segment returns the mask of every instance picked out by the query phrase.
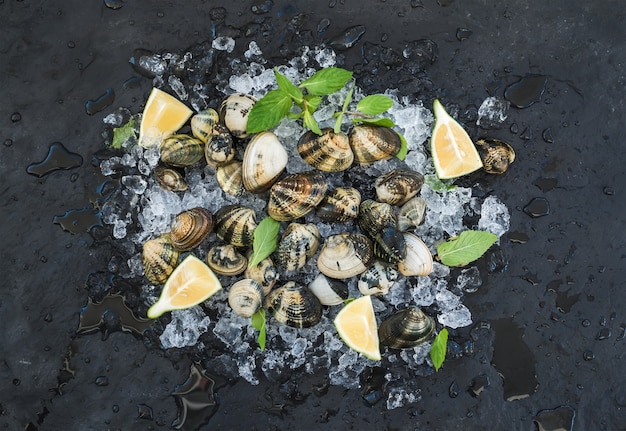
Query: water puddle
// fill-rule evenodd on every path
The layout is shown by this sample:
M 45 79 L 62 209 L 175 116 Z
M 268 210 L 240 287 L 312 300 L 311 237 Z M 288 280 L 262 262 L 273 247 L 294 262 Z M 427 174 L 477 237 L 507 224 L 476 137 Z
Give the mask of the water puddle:
M 526 214 L 534 218 L 536 218 L 548 215 L 550 211 L 549 203 L 547 199 L 542 197 L 536 197 L 531 199 L 531 201 L 522 209 Z
M 120 331 L 132 333 L 137 336 L 142 336 L 144 331 L 150 326 L 153 321 L 146 319 L 138 318 L 126 304 L 122 295 L 116 294 L 105 296 L 101 302 L 94 302 L 89 298 L 88 303 L 81 311 L 80 316 L 79 326 L 77 330 L 77 334 L 90 334 L 98 331 L 102 331 L 102 339 L 106 340 L 111 333 Z
M 88 100 L 85 105 L 85 108 L 88 115 L 93 115 L 105 109 L 112 104 L 115 98 L 115 93 L 113 88 L 108 88 L 105 93 L 100 96 L 95 100 Z
M 553 409 L 540 410 L 537 415 L 533 418 L 533 422 L 537 425 L 538 431 L 572 431 L 575 417 L 575 411 L 573 407 L 567 405 L 563 405 Z
M 331 39 L 330 44 L 331 47 L 337 50 L 345 50 L 350 48 L 356 44 L 366 32 L 366 27 L 363 25 L 355 25 L 344 30 L 342 34 Z
M 221 380 L 209 374 L 198 363 L 192 363 L 189 376 L 185 382 L 176 388 L 172 395 L 175 397 L 179 409 L 178 416 L 172 425 L 174 429 L 183 430 L 196 430 L 205 425 L 217 410 L 217 404 L 214 391 L 225 384 Z
M 505 89 L 504 96 L 512 105 L 518 108 L 526 108 L 541 100 L 541 96 L 543 95 L 547 81 L 547 77 L 544 75 L 530 74 L 523 77 L 518 81 L 510 85 Z
M 81 166 L 83 159 L 80 155 L 69 151 L 61 142 L 56 142 L 50 145 L 48 154 L 42 162 L 30 164 L 27 168 L 27 173 L 34 175 L 40 178 L 56 170 L 69 170 Z
M 53 223 L 61 226 L 63 230 L 75 234 L 88 232 L 93 228 L 97 226 L 103 226 L 100 212 L 93 208 L 85 208 L 81 209 L 76 209 L 68 211 L 63 216 L 55 216 L 53 219 Z

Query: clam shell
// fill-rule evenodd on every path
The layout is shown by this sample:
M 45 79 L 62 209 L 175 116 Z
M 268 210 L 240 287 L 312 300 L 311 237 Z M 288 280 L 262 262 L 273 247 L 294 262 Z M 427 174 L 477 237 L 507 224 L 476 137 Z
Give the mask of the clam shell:
M 373 245 L 374 254 L 381 259 L 389 263 L 395 264 L 406 258 L 406 241 L 402 232 L 398 230 L 395 226 L 391 225 L 384 228 L 375 236 Z
M 400 206 L 419 193 L 424 182 L 424 176 L 416 171 L 395 169 L 382 175 L 376 179 L 374 184 L 378 201 Z
M 253 193 L 261 193 L 269 189 L 280 176 L 287 166 L 288 156 L 287 152 L 276 136 L 271 132 L 267 131 L 256 134 L 250 141 L 246 147 L 243 159 L 242 176 L 244 188 Z
M 219 109 L 219 115 L 222 122 L 225 125 L 232 135 L 238 138 L 245 138 L 249 135 L 246 132 L 248 117 L 250 111 L 257 100 L 252 95 L 237 93 L 228 96 L 221 102 Z
M 316 207 L 316 215 L 321 219 L 327 222 L 345 222 L 357 217 L 359 212 L 359 208 L 361 201 L 361 194 L 357 189 L 350 187 L 339 187 L 328 193 Z
M 322 305 L 341 305 L 349 296 L 349 289 L 346 283 L 339 280 L 328 278 L 324 274 L 320 274 L 307 286 L 311 291 L 319 300 Z
M 284 285 L 271 291 L 265 298 L 265 307 L 269 313 L 273 315 L 276 320 L 289 326 L 297 328 L 303 328 L 310 327 L 316 324 L 321 320 L 322 312 L 322 305 L 316 296 L 306 287 L 291 281 Z
M 213 128 L 219 121 L 219 115 L 213 108 L 209 108 L 194 115 L 190 120 L 192 135 L 203 142 L 206 143 L 209 137 L 213 132 Z
M 343 279 L 355 276 L 365 271 L 373 259 L 373 248 L 371 240 L 366 236 L 362 234 L 350 233 L 343 233 L 328 237 L 320 251 L 317 262 L 319 271 L 330 278 Z
M 142 256 L 142 262 L 145 276 L 152 284 L 161 284 L 165 282 L 176 266 L 179 258 L 179 251 L 175 249 L 171 243 L 169 234 L 164 234 L 157 238 L 149 240 L 143 245 Z
M 252 279 L 242 279 L 231 286 L 229 290 L 228 302 L 233 311 L 240 316 L 248 318 L 250 317 L 259 310 L 263 303 L 264 295 L 262 287 L 258 282 Z
M 274 255 L 277 264 L 289 271 L 294 271 L 300 269 L 305 266 L 306 262 L 314 255 L 318 248 L 321 240 L 320 234 L 318 228 L 313 224 L 290 223 L 281 238 Z
M 327 172 L 339 172 L 348 169 L 352 164 L 354 159 L 354 155 L 350 146 L 348 136 L 342 132 L 336 134 L 332 128 L 324 128 L 321 136 L 312 131 L 308 131 L 302 135 L 297 145 L 297 151 L 305 162 L 317 169 Z
M 207 253 L 206 260 L 209 267 L 215 272 L 220 275 L 233 276 L 238 275 L 244 272 L 247 266 L 247 258 L 237 251 L 233 245 L 229 244 L 223 245 L 216 245 L 210 248 Z
M 266 296 L 269 293 L 279 279 L 278 271 L 271 258 L 268 257 L 264 259 L 257 265 L 246 269 L 244 273 L 244 277 L 253 279 L 260 283 Z M 248 256 L 249 260 L 252 253 L 251 250 Z
M 367 233 L 373 238 L 386 226 L 395 226 L 397 222 L 395 211 L 390 204 L 367 199 L 361 202 L 359 209 L 358 223 L 361 229 Z
M 216 178 L 218 183 L 224 192 L 232 196 L 239 196 L 243 194 L 244 190 L 242 179 L 242 162 L 237 160 L 232 160 L 231 162 L 217 167 L 216 172 Z
M 204 154 L 204 143 L 198 139 L 185 134 L 175 134 L 165 138 L 161 144 L 160 149 L 160 157 L 162 162 L 168 165 L 179 167 L 183 167 L 190 166 L 200 161 Z
M 390 128 L 363 124 L 354 126 L 349 136 L 350 143 L 354 156 L 355 162 L 359 164 L 370 164 L 376 161 L 390 159 L 396 155 L 401 147 L 401 141 L 399 135 Z
M 483 163 L 483 168 L 487 173 L 494 174 L 500 174 L 504 173 L 515 159 L 515 150 L 507 143 L 498 139 L 492 138 L 488 138 L 484 139 L 480 139 L 475 143 Z
M 236 204 L 224 206 L 218 210 L 215 215 L 215 229 L 218 237 L 226 242 L 238 247 L 244 247 L 252 244 L 254 232 L 257 226 L 255 213 L 253 209 L 241 205 Z
M 287 221 L 294 220 L 306 214 L 319 204 L 326 194 L 328 187 L 328 183 L 325 178 L 324 174 L 318 171 L 311 171 L 289 175 L 275 183 L 270 190 L 270 195 L 268 205 L 268 212 L 271 217 L 278 221 Z
M 211 135 L 210 134 L 204 148 L 205 159 L 208 165 L 214 168 L 225 164 L 233 160 L 235 153 L 235 148 L 232 137 L 226 128 L 220 124 L 216 124 Z
M 188 186 L 183 176 L 180 172 L 175 169 L 168 168 L 163 166 L 157 166 L 154 171 L 157 180 L 163 189 L 174 192 L 179 191 L 183 191 L 187 190 Z
M 402 206 L 398 215 L 397 226 L 400 231 L 405 231 L 416 228 L 423 223 L 425 215 L 426 204 L 424 199 L 420 197 L 413 197 Z
M 434 319 L 423 313 L 418 307 L 409 307 L 393 314 L 381 323 L 378 330 L 380 343 L 393 349 L 405 349 L 412 348 L 428 340 L 433 334 L 435 327 Z
M 212 230 L 214 225 L 212 213 L 208 210 L 200 207 L 196 207 L 182 212 L 177 215 L 171 227 L 170 235 L 173 246 L 180 251 L 188 251 L 196 247 L 205 240 Z
M 398 271 L 394 268 L 379 261 L 375 261 L 366 271 L 359 275 L 357 283 L 357 286 L 360 292 L 364 295 L 382 295 L 386 294 L 397 279 L 399 275 Z
M 401 273 L 406 276 L 426 276 L 432 272 L 433 262 L 432 255 L 425 243 L 415 235 L 411 233 L 405 232 L 404 236 L 406 244 L 406 257 L 402 260 L 398 262 L 398 268 Z

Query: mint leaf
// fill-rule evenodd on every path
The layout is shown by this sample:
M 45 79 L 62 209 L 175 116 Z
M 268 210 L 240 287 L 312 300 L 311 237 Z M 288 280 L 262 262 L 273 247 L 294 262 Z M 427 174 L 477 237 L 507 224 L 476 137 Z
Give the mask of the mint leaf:
M 121 127 L 113 129 L 114 134 L 112 142 L 109 147 L 116 149 L 120 149 L 125 142 L 132 137 L 136 138 L 135 125 L 135 120 L 132 116 L 129 121 Z
M 400 149 L 396 155 L 396 157 L 400 160 L 404 160 L 408 152 L 408 144 L 405 138 L 402 134 L 398 133 L 397 133 L 400 139 L 401 143 L 401 145 Z
M 327 68 L 319 71 L 306 80 L 301 83 L 299 87 L 304 88 L 312 95 L 321 96 L 333 93 L 343 88 L 352 76 L 352 72 L 341 68 Z
M 308 110 L 305 110 L 304 113 L 303 122 L 305 127 L 306 127 L 315 133 L 319 135 L 323 135 L 320 128 L 316 121 Z
M 390 128 L 396 125 L 395 124 L 390 118 L 367 118 L 359 117 L 357 118 L 353 118 L 353 123 L 365 123 L 375 125 L 377 126 L 388 127 Z
M 436 175 L 432 174 L 424 175 L 426 185 L 427 185 L 434 191 L 441 193 L 451 190 L 457 187 L 457 186 L 453 184 L 454 179 L 446 180 L 442 180 Z
M 448 334 L 448 330 L 444 327 L 437 335 L 432 343 L 430 353 L 430 357 L 437 372 L 442 365 L 445 359 L 447 348 Z
M 342 112 L 346 112 L 350 103 L 352 99 L 354 88 L 354 82 L 347 94 L 342 107 Z
M 371 95 L 363 98 L 357 104 L 357 110 L 365 114 L 373 116 L 380 114 L 386 111 L 392 107 L 393 101 L 389 97 L 381 95 Z
M 260 332 L 257 338 L 257 341 L 262 352 L 265 348 L 266 340 L 266 314 L 264 308 L 259 308 L 259 310 L 251 316 L 251 323 L 254 328 Z
M 303 96 L 302 91 L 297 87 L 285 76 L 280 73 L 277 68 L 274 68 L 274 72 L 277 83 L 280 89 L 289 95 L 292 99 L 298 103 L 302 102 Z
M 255 103 L 250 111 L 246 129 L 247 133 L 257 133 L 275 127 L 290 111 L 292 104 L 292 100 L 290 96 L 287 92 L 280 90 L 272 90 Z
M 437 247 L 437 253 L 440 260 L 443 264 L 453 267 L 466 265 L 482 256 L 498 239 L 497 235 L 486 231 L 469 230 L 463 232 L 457 237 L 451 238 Z
M 265 217 L 258 225 L 254 231 L 253 240 L 253 253 L 249 260 L 248 265 L 249 268 L 256 266 L 264 259 L 270 255 L 277 247 L 280 223 L 270 217 Z

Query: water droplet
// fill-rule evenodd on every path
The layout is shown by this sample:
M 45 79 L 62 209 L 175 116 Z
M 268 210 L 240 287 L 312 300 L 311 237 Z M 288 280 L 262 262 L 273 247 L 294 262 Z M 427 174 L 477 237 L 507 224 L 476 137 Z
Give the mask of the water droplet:
M 459 394 L 459 387 L 455 380 L 450 384 L 448 392 L 451 399 L 452 398 L 456 398 Z
M 586 361 L 590 361 L 594 359 L 595 357 L 595 355 L 593 351 L 589 350 L 585 350 L 583 353 L 583 359 Z
M 437 4 L 443 7 L 446 7 L 452 4 L 453 0 L 437 0 Z
M 139 88 L 141 83 L 141 78 L 137 77 L 132 77 L 128 79 L 121 85 L 125 89 L 130 89 Z
M 604 187 L 603 189 L 603 193 L 608 196 L 613 196 L 614 194 L 615 193 L 613 188 L 611 187 Z
M 422 0 L 411 0 L 410 5 L 413 8 L 423 7 L 423 3 Z
M 471 36 L 473 32 L 470 30 L 466 28 L 457 28 L 456 32 L 456 36 L 457 40 L 462 41 L 467 39 Z
M 554 409 L 541 410 L 533 419 L 539 430 L 540 431 L 555 431 L 559 430 L 564 431 L 572 431 L 575 417 L 575 410 L 571 407 L 567 405 L 561 406 Z
M 138 409 L 138 418 L 140 419 L 153 420 L 153 411 L 151 407 L 145 404 L 139 404 L 137 405 Z
M 542 192 L 546 192 L 551 190 L 555 188 L 557 186 L 558 182 L 556 178 L 538 178 L 534 183 L 534 185 L 538 187 Z
M 273 1 L 271 0 L 261 0 L 259 1 L 255 1 L 251 6 L 250 10 L 251 10 L 253 14 L 260 15 L 270 12 L 273 6 Z
M 114 413 L 118 413 L 119 411 L 119 406 L 115 404 L 115 405 L 112 406 L 112 410 Z
M 18 112 L 14 112 L 11 116 L 10 118 L 13 123 L 15 123 L 21 121 L 22 117 L 20 113 Z
M 540 197 L 536 197 L 531 199 L 531 200 L 523 209 L 524 212 L 530 216 L 535 218 L 547 215 L 550 213 L 549 203 L 546 198 Z
M 547 77 L 543 75 L 530 74 L 523 77 L 518 81 L 510 85 L 505 89 L 504 96 L 512 105 L 518 108 L 526 108 L 539 101 L 545 90 L 545 86 L 547 82 Z
M 596 336 L 596 340 L 603 340 L 607 339 L 611 337 L 611 332 L 610 328 L 606 327 L 600 330 Z
M 217 405 L 214 394 L 214 389 L 216 381 L 214 377 L 208 374 L 198 364 L 192 363 L 189 376 L 182 385 L 178 386 L 172 395 L 176 398 L 179 406 L 178 416 L 172 425 L 177 429 L 200 429 L 202 425 L 207 423 L 210 418 L 217 410 Z
M 554 141 L 551 128 L 547 128 L 543 130 L 542 135 L 543 140 L 547 143 L 553 143 Z
M 42 256 L 41 255 L 40 260 L 42 263 L 47 263 L 48 260 L 46 256 Z
M 527 127 L 527 128 L 524 129 L 520 135 L 519 135 L 521 139 L 526 140 L 530 140 L 533 138 L 533 134 L 532 129 Z
M 472 396 L 477 397 L 481 394 L 483 390 L 490 386 L 490 381 L 487 375 L 482 374 L 473 378 L 469 391 Z
M 9 138 L 5 139 L 3 143 L 5 147 L 11 147 L 13 144 L 13 140 Z
M 45 159 L 41 162 L 29 165 L 26 170 L 29 174 L 34 175 L 40 178 L 56 170 L 66 170 L 81 166 L 82 162 L 82 156 L 71 152 L 64 147 L 62 143 L 56 142 L 50 145 L 48 153 Z
M 108 377 L 104 376 L 100 376 L 95 379 L 95 385 L 103 387 L 103 386 L 107 386 L 109 385 L 109 381 Z
M 55 216 L 52 223 L 60 225 L 62 229 L 73 234 L 88 232 L 95 226 L 103 226 L 100 213 L 96 210 L 92 208 L 87 208 L 81 209 L 67 211 L 63 216 Z
M 120 9 L 125 4 L 120 0 L 104 0 L 104 3 L 107 8 L 114 10 Z
M 344 30 L 344 31 L 341 35 L 337 36 L 330 41 L 330 45 L 336 50 L 345 50 L 350 48 L 356 44 L 366 32 L 366 27 L 363 25 L 355 25 Z
M 328 5 L 329 8 L 334 8 L 336 6 L 337 2 L 337 0 L 330 0 L 329 4 Z
M 160 11 L 158 12 L 157 13 L 157 17 L 159 18 L 163 18 L 165 14 L 163 13 L 165 12 Z
M 79 174 L 75 172 L 70 175 L 70 182 L 76 182 L 79 177 Z
M 67 46 L 67 47 L 71 49 L 75 48 L 76 45 L 74 41 L 68 41 Z
M 319 35 L 321 35 L 325 33 L 329 27 L 331 23 L 330 19 L 326 18 L 322 18 L 319 22 L 317 26 L 317 31 Z
M 381 42 L 386 42 L 388 39 L 389 35 L 387 33 L 383 33 L 381 36 Z
M 591 325 L 591 321 L 588 319 L 583 319 L 581 322 L 582 326 L 585 327 L 590 327 Z
M 93 302 L 90 297 L 87 305 L 81 311 L 77 334 L 88 334 L 102 330 L 104 339 L 108 336 L 111 330 L 129 332 L 139 336 L 142 335 L 144 330 L 150 326 L 151 320 L 137 318 L 124 302 L 123 296 L 119 295 L 108 295 L 103 298 L 101 302 Z
M 522 244 L 526 243 L 529 239 L 528 235 L 524 233 L 518 232 L 509 232 L 507 235 L 510 242 L 521 244 Z
M 519 131 L 519 127 L 517 123 L 512 123 L 510 127 L 510 132 L 514 134 L 517 134 Z
M 112 104 L 115 98 L 115 94 L 113 88 L 108 88 L 104 94 L 100 96 L 95 100 L 88 100 L 85 105 L 85 108 L 88 115 L 92 115 L 99 112 L 103 110 Z

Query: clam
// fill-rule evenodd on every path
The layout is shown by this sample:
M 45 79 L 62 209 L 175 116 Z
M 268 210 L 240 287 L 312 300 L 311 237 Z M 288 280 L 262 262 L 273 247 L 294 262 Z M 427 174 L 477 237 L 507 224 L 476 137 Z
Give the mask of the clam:
M 504 173 L 515 159 L 515 153 L 512 147 L 507 143 L 498 139 L 490 138 L 480 139 L 475 143 L 483 163 L 483 169 L 490 174 L 500 174 Z
M 359 206 L 361 202 L 361 194 L 357 189 L 350 187 L 339 187 L 328 193 L 316 207 L 316 215 L 321 219 L 327 222 L 345 222 L 357 217 L 359 212 Z
M 307 288 L 295 282 L 291 281 L 284 285 L 271 291 L 265 298 L 265 307 L 274 317 L 278 321 L 292 327 L 301 328 L 311 327 L 316 324 L 321 320 L 322 312 L 322 305 L 316 296 Z
M 369 234 L 373 239 L 385 226 L 395 226 L 397 222 L 396 215 L 393 208 L 390 204 L 367 199 L 361 203 L 359 210 L 358 223 L 362 230 Z
M 287 221 L 294 220 L 306 214 L 319 204 L 324 197 L 328 188 L 328 183 L 323 173 L 316 171 L 306 172 L 288 175 L 273 185 L 270 190 L 268 206 L 268 212 L 271 217 L 278 221 Z
M 213 128 L 219 121 L 219 115 L 213 108 L 209 108 L 194 115 L 190 120 L 192 135 L 203 142 L 206 143 L 208 139 L 213 132 Z
M 269 293 L 277 281 L 279 277 L 277 269 L 270 257 L 264 259 L 258 264 L 252 267 L 245 268 L 244 277 L 253 279 L 260 283 L 266 296 Z M 251 251 L 248 256 L 250 260 Z
M 431 273 L 433 264 L 433 258 L 427 246 L 415 235 L 411 233 L 405 232 L 404 236 L 406 244 L 406 255 L 404 259 L 398 262 L 398 268 L 401 273 L 406 276 L 425 276 Z
M 321 136 L 312 131 L 307 131 L 299 140 L 297 146 L 297 151 L 305 162 L 317 169 L 327 172 L 338 172 L 346 170 L 351 166 L 354 159 L 354 155 L 350 146 L 348 136 L 342 132 L 336 134 L 332 128 L 324 128 Z
M 252 279 L 242 279 L 231 286 L 229 290 L 228 302 L 233 311 L 240 316 L 248 318 L 255 314 L 263 304 L 264 294 L 262 286 L 256 281 Z
M 237 204 L 224 206 L 215 213 L 215 229 L 218 237 L 226 242 L 238 247 L 243 247 L 251 245 L 253 240 L 254 231 L 257 225 L 255 211 L 251 208 Z
M 175 134 L 165 138 L 161 144 L 160 149 L 160 157 L 162 162 L 168 165 L 179 167 L 191 166 L 201 160 L 204 154 L 204 143 L 198 139 L 185 134 Z
M 208 136 L 204 150 L 205 159 L 208 165 L 214 168 L 225 164 L 231 161 L 235 155 L 235 148 L 232 137 L 226 128 L 220 124 L 215 124 L 212 134 Z
M 227 96 L 221 103 L 219 109 L 219 114 L 220 118 L 232 135 L 238 138 L 244 138 L 248 136 L 246 132 L 248 117 L 250 111 L 257 100 L 257 99 L 250 95 L 238 93 Z
M 218 183 L 224 192 L 233 196 L 240 196 L 244 191 L 242 179 L 242 162 L 237 160 L 233 160 L 228 163 L 218 166 L 216 170 L 216 178 Z
M 182 212 L 177 215 L 171 227 L 170 235 L 173 246 L 180 251 L 188 251 L 198 246 L 209 234 L 212 230 L 214 225 L 212 213 L 208 210 L 200 207 L 196 207 Z
M 314 255 L 319 246 L 321 238 L 318 228 L 313 224 L 303 224 L 295 223 L 290 223 L 281 238 L 274 255 L 276 263 L 280 266 L 289 271 L 294 271 L 300 269 L 305 266 L 306 262 Z
M 179 258 L 179 251 L 173 247 L 169 234 L 164 234 L 157 238 L 149 240 L 143 245 L 142 256 L 142 262 L 145 276 L 152 284 L 161 284 L 165 282 L 176 266 Z
M 324 274 L 319 274 L 308 286 L 309 290 L 317 297 L 322 305 L 338 305 L 343 303 L 349 296 L 349 289 L 346 283 L 342 282 L 342 281 L 326 277 Z
M 371 240 L 366 236 L 362 234 L 350 233 L 343 233 L 328 237 L 320 251 L 317 262 L 319 271 L 330 278 L 343 279 L 355 276 L 365 271 L 373 259 L 373 248 Z
M 357 286 L 360 292 L 364 295 L 382 295 L 386 294 L 397 279 L 399 275 L 398 271 L 394 268 L 379 261 L 375 261 L 366 271 L 359 275 L 357 283 Z
M 434 319 L 424 313 L 418 307 L 409 307 L 393 314 L 381 323 L 378 330 L 379 338 L 380 343 L 393 349 L 405 349 L 412 348 L 428 340 L 433 334 L 435 327 Z
M 357 164 L 369 164 L 379 160 L 386 160 L 395 156 L 401 148 L 401 141 L 399 135 L 390 128 L 363 124 L 353 126 L 349 136 L 350 144 Z
M 242 171 L 242 178 L 245 189 L 253 193 L 261 193 L 269 189 L 272 185 L 280 176 L 286 168 L 288 157 L 287 152 L 276 136 L 271 132 L 267 131 L 256 134 L 247 145 L 244 153 Z
M 410 170 L 394 169 L 382 175 L 376 179 L 374 184 L 378 201 L 400 206 L 419 193 L 424 181 L 423 175 L 417 172 Z
M 210 248 L 207 253 L 206 260 L 209 267 L 215 272 L 220 275 L 233 276 L 238 275 L 244 272 L 247 266 L 247 261 L 246 257 L 239 253 L 233 245 L 229 244 L 223 245 L 216 245 Z
M 425 215 L 426 204 L 424 199 L 416 196 L 405 203 L 400 209 L 397 221 L 397 226 L 400 231 L 406 231 L 415 228 L 423 223 Z
M 406 241 L 403 233 L 394 226 L 390 225 L 385 227 L 378 233 L 374 239 L 373 248 L 374 254 L 378 257 L 389 263 L 395 264 L 406 258 Z
M 157 180 L 163 189 L 174 192 L 179 191 L 183 191 L 187 190 L 188 186 L 183 176 L 180 172 L 175 169 L 169 168 L 162 166 L 157 166 L 154 171 Z

